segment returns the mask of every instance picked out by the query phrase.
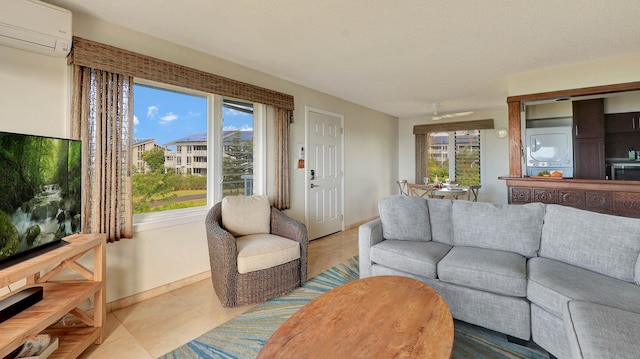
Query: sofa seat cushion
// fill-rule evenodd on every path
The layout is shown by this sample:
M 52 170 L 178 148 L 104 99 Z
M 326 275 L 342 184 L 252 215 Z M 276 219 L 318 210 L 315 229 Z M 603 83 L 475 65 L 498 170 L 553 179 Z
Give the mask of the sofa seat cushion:
M 564 324 L 567 331 L 571 352 L 573 358 L 595 359 L 612 358 L 640 358 L 640 314 L 592 303 L 577 301 L 570 301 L 565 308 L 564 315 Z
M 532 302 L 558 317 L 562 318 L 564 309 L 569 300 L 578 300 L 596 303 L 634 312 L 640 312 L 640 286 L 565 263 L 546 258 L 537 257 L 528 260 L 528 280 L 527 298 Z
M 458 246 L 471 246 L 517 253 L 526 257 L 535 257 L 539 248 L 545 210 L 545 205 L 541 203 L 532 203 L 521 205 L 495 204 L 479 202 L 459 201 L 454 201 L 452 208 L 453 234 L 453 245 Z
M 619 279 L 632 282 L 635 277 L 637 260 L 640 253 L 640 219 L 631 218 L 602 214 L 559 205 L 548 205 L 546 210 L 544 227 L 542 233 L 539 256 L 557 260 L 571 264 Z
M 301 253 L 300 248 L 300 243 L 290 239 L 275 235 L 269 234 L 254 234 L 236 238 L 238 254 L 237 262 L 238 268 L 238 272 L 242 274 L 274 267 L 300 258 Z
M 447 253 L 451 248 L 451 246 L 436 242 L 393 240 L 385 240 L 371 247 L 370 257 L 372 262 L 401 271 L 428 278 L 437 278 L 437 264 Z
M 431 241 L 431 233 L 428 207 L 425 199 L 414 196 L 405 196 L 397 195 L 380 199 L 378 204 L 380 217 L 382 223 L 383 235 L 384 239 L 419 241 Z
M 474 247 L 453 247 L 437 265 L 438 277 L 441 281 L 503 295 L 519 297 L 526 297 L 527 289 L 526 260 L 524 256 L 514 253 Z

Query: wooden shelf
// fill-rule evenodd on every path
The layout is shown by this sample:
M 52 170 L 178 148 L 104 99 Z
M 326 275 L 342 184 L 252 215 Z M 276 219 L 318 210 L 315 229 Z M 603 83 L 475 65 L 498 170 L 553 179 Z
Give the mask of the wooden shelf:
M 98 340 L 101 335 L 101 328 L 91 327 L 83 327 L 55 328 L 46 330 L 43 332 L 49 334 L 53 337 L 60 338 L 60 343 L 58 349 L 51 354 L 48 359 L 69 358 L 77 358 L 88 346 L 90 344 Z
M 35 285 L 44 287 L 43 299 L 29 308 L 0 324 L 0 358 L 5 357 L 29 338 L 43 332 L 59 338 L 59 346 L 49 358 L 75 358 L 92 343 L 102 343 L 102 329 L 105 323 L 106 309 L 104 291 L 105 258 L 104 245 L 106 238 L 100 234 L 82 234 L 64 238 L 69 244 L 7 268 L 0 270 L 0 286 L 5 286 L 26 279 L 27 286 Z M 58 328 L 48 328 L 70 313 L 80 320 L 81 325 Z M 54 276 L 66 268 L 71 268 L 85 279 L 75 280 L 56 280 Z M 91 251 L 93 252 L 93 272 L 75 261 Z M 92 316 L 77 307 L 88 299 L 92 299 L 94 306 Z

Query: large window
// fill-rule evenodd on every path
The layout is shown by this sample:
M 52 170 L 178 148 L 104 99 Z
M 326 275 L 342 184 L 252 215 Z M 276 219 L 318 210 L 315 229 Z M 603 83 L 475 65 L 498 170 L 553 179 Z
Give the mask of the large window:
M 253 194 L 254 145 L 253 136 L 254 132 L 253 127 L 253 105 L 243 102 L 228 100 L 223 100 L 223 106 L 224 110 L 223 115 L 223 141 L 222 145 L 223 151 L 223 196 L 240 194 L 247 195 Z
M 428 166 L 427 170 L 429 182 L 444 181 L 448 179 L 452 181 L 457 181 L 462 185 L 470 185 L 481 184 L 481 179 L 480 130 L 464 130 L 460 131 L 430 133 L 427 149 Z
M 209 99 L 206 95 L 193 92 L 182 92 L 149 85 L 134 84 L 134 147 L 139 143 L 154 144 L 153 150 L 148 150 L 149 146 L 135 149 L 140 161 L 145 165 L 141 167 L 134 162 L 133 189 L 134 214 L 138 214 L 202 206 L 206 206 L 207 202 L 206 162 L 204 166 L 204 176 L 194 174 L 190 150 L 194 143 L 205 144 L 207 140 Z
M 133 188 L 135 221 L 147 219 L 149 214 L 193 208 L 205 208 L 227 195 L 253 195 L 254 167 L 254 104 L 226 99 L 218 96 L 156 84 L 136 83 L 134 87 L 134 165 Z M 146 146 L 135 148 L 137 144 L 146 144 Z

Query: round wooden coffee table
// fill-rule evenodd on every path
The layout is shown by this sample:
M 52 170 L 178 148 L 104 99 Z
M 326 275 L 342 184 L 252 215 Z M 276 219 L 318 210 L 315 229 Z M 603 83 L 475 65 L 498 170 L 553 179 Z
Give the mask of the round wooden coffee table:
M 448 306 L 436 291 L 422 282 L 410 278 L 397 276 L 376 276 L 350 282 L 334 289 L 313 300 L 289 318 L 270 338 L 259 353 L 257 358 L 450 358 L 452 350 L 454 334 L 453 320 Z

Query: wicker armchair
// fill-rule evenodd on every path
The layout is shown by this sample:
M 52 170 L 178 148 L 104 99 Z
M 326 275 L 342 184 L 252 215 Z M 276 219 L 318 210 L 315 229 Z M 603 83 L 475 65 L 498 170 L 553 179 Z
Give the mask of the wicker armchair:
M 209 210 L 206 219 L 206 228 L 212 275 L 213 286 L 218 297 L 224 307 L 234 307 L 258 303 L 284 294 L 304 284 L 307 278 L 308 237 L 305 225 L 287 216 L 280 211 L 272 207 L 270 220 L 271 234 L 291 239 L 300 243 L 300 258 L 274 267 L 249 272 L 242 274 L 238 272 L 238 248 L 236 244 L 236 238 L 222 226 L 222 206 L 220 202 Z

